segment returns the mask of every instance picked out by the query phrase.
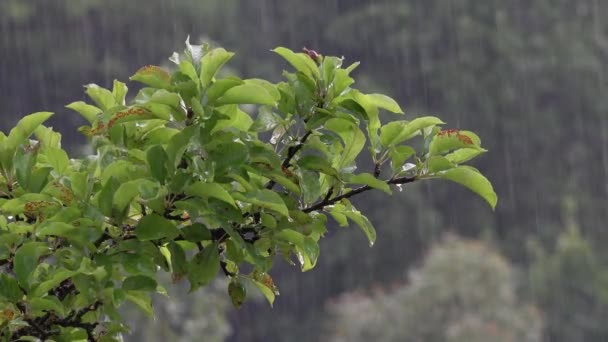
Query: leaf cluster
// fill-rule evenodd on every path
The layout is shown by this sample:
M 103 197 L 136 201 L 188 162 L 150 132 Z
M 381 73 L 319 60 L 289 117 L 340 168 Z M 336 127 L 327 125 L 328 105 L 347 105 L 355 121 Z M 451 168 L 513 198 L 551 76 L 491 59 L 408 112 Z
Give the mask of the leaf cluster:
M 115 80 L 111 90 L 91 83 L 84 88 L 91 102 L 78 101 L 67 105 L 89 122 L 79 130 L 90 138 L 94 153 L 81 159 L 70 159 L 61 146 L 61 135 L 42 125 L 52 114 L 43 112 L 25 116 L 8 135 L 0 133 L 0 278 L 0 336 L 6 339 L 98 340 L 113 341 L 126 330 L 117 308 L 130 301 L 152 316 L 150 292 L 166 293 L 157 280 L 159 272 L 169 272 L 174 282 L 189 281 L 191 292 L 210 283 L 220 272 L 229 278 L 228 293 L 237 308 L 245 301 L 247 288 L 258 288 L 271 305 L 280 292 L 269 273 L 278 256 L 306 271 L 314 268 L 319 256 L 319 239 L 325 235 L 330 218 L 343 227 L 355 223 L 373 244 L 377 234 L 369 219 L 350 202 L 350 198 L 374 188 L 390 194 L 395 186 L 427 179 L 446 179 L 465 185 L 495 207 L 497 198 L 488 180 L 473 167 L 461 165 L 484 152 L 478 136 L 469 131 L 441 130 L 442 120 L 431 116 L 381 123 L 380 111 L 403 115 L 402 108 L 391 98 L 381 94 L 365 94 L 352 87 L 354 80 L 350 75 L 359 63 L 343 67 L 343 58 L 296 52 L 280 47 L 272 50 L 295 69 L 284 73 L 284 81 L 276 84 L 260 79 L 243 79 L 233 76 L 221 77 L 221 67 L 234 56 L 230 51 L 205 45 L 191 45 L 187 40 L 184 54 L 175 53 L 170 59 L 176 66 L 172 72 L 156 66 L 141 67 L 130 79 L 144 85 L 135 96 L 127 101 L 127 84 Z M 367 152 L 372 158 L 374 169 L 361 173 L 357 168 L 358 157 Z M 418 149 L 410 142 L 420 138 Z

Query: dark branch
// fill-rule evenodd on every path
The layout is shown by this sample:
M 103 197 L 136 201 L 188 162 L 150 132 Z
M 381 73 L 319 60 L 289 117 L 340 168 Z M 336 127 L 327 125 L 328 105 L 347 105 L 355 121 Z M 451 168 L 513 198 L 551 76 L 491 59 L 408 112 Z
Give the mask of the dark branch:
M 288 168 L 290 165 L 292 159 L 303 146 L 306 141 L 312 133 L 312 131 L 308 131 L 305 135 L 301 137 L 297 144 L 289 147 L 288 149 L 288 153 L 282 164 L 282 168 Z M 267 183 L 266 188 L 267 189 L 272 189 L 276 183 L 276 182 L 272 180 Z
M 336 197 L 330 199 L 326 195 L 325 199 L 320 202 L 302 210 L 303 212 L 307 213 L 323 209 L 325 207 L 336 203 L 343 199 L 349 198 L 356 195 L 369 190 L 374 189 L 368 185 L 365 185 L 358 188 L 349 191 L 343 194 Z M 394 178 L 387 181 L 388 184 L 403 184 L 410 183 L 416 180 L 416 177 L 400 177 L 398 178 Z

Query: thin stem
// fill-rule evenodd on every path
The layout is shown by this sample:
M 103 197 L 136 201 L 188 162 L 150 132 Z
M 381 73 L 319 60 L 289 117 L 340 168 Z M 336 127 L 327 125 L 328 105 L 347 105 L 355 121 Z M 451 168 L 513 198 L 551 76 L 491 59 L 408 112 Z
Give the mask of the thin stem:
M 368 185 L 365 185 L 358 188 L 349 191 L 343 194 L 330 199 L 326 198 L 320 202 L 302 210 L 303 212 L 307 213 L 323 209 L 324 207 L 335 204 L 343 199 L 349 198 L 356 195 L 372 189 L 374 189 Z M 416 180 L 416 177 L 399 177 L 397 178 L 393 178 L 387 181 L 388 184 L 403 184 L 410 183 Z

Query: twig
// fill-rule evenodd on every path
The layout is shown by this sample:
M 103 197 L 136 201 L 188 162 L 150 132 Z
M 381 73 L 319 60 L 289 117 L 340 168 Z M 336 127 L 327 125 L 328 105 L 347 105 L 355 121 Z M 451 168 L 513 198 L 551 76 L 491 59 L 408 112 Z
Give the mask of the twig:
M 320 210 L 327 206 L 332 205 L 342 200 L 372 189 L 374 189 L 368 185 L 365 185 L 358 188 L 349 191 L 345 193 L 334 198 L 330 199 L 326 196 L 326 198 L 320 202 L 302 210 L 303 212 L 307 213 L 315 211 Z M 397 178 L 394 178 L 387 181 L 388 184 L 403 184 L 410 183 L 416 180 L 416 177 L 401 177 Z
M 312 133 L 312 129 L 311 131 L 306 132 L 300 139 L 297 144 L 292 146 L 288 148 L 288 153 L 282 164 L 282 168 L 286 168 L 290 166 L 291 161 L 296 154 L 304 145 L 304 144 L 309 137 Z M 268 189 L 272 189 L 276 183 L 273 179 L 266 184 L 265 188 Z

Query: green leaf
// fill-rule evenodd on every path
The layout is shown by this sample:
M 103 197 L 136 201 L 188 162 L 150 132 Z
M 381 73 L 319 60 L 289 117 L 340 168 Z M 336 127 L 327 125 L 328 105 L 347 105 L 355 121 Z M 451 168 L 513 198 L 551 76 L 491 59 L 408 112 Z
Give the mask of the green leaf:
M 239 168 L 248 161 L 248 153 L 247 146 L 242 143 L 232 141 L 228 142 L 219 142 L 214 146 L 209 148 L 209 158 L 216 163 L 216 172 L 232 168 Z
M 403 112 L 399 105 L 395 100 L 388 96 L 381 94 L 368 94 L 367 97 L 370 103 L 378 107 L 389 111 L 393 113 L 399 114 L 403 114 Z
M 65 317 L 65 307 L 57 297 L 53 296 L 48 296 L 44 298 L 32 298 L 28 301 L 29 307 L 32 311 L 40 313 L 47 312 L 53 312 L 60 317 Z
M 212 197 L 218 199 L 227 203 L 231 205 L 236 208 L 238 208 L 232 197 L 220 184 L 216 183 L 211 183 L 197 182 L 188 187 L 185 191 L 186 195 L 191 196 L 197 196 L 203 198 L 207 198 Z
M 432 156 L 427 160 L 428 172 L 431 174 L 439 172 L 453 168 L 454 166 L 447 158 L 439 156 Z
M 258 85 L 245 83 L 247 84 L 238 85 L 230 88 L 220 97 L 213 104 L 219 106 L 229 104 L 250 104 L 273 105 L 277 104 L 275 98 L 263 87 Z
M 113 94 L 107 89 L 101 87 L 95 84 L 90 84 L 85 86 L 86 90 L 86 94 L 94 101 L 96 105 L 104 111 L 106 111 L 111 108 L 116 106 L 117 104 Z
M 282 47 L 278 47 L 272 50 L 274 52 L 281 56 L 297 70 L 315 79 L 319 79 L 320 75 L 318 67 L 315 63 L 307 54 L 301 53 L 296 53 L 289 49 Z
M 116 104 L 121 105 L 125 105 L 125 98 L 128 91 L 126 84 L 117 80 L 113 80 L 113 86 L 112 93 L 114 97 Z
M 63 175 L 69 165 L 69 159 L 68 155 L 64 149 L 58 148 L 49 148 L 51 147 L 43 149 L 42 153 L 46 158 L 47 163 L 55 170 L 58 174 Z
M 341 155 L 335 160 L 334 164 L 336 168 L 341 169 L 348 166 L 355 161 L 365 144 L 366 140 L 365 136 L 361 130 L 353 123 L 347 120 L 339 118 L 336 118 L 326 121 L 325 128 L 338 134 L 344 143 L 344 149 Z
M 201 70 L 200 79 L 203 87 L 207 87 L 211 82 L 218 71 L 227 61 L 231 59 L 234 54 L 235 53 L 229 52 L 222 48 L 215 48 L 210 51 L 202 57 L 201 62 Z
M 235 280 L 231 281 L 228 287 L 228 293 L 234 306 L 238 308 L 242 305 L 246 297 L 246 290 L 242 283 L 235 279 Z
M 61 148 L 61 134 L 52 130 L 53 129 L 40 125 L 34 131 L 36 138 L 41 144 L 41 148 Z
M 173 279 L 176 281 L 180 279 L 188 273 L 188 265 L 185 252 L 181 245 L 173 241 L 167 245 L 171 255 L 171 266 L 173 275 Z
M 77 228 L 72 225 L 64 222 L 53 222 L 45 221 L 37 229 L 36 233 L 39 237 L 50 236 L 66 237 L 70 237 L 71 233 Z
M 258 114 L 250 129 L 255 132 L 264 132 L 272 130 L 280 123 L 280 119 L 278 115 L 274 114 L 269 106 L 261 106 L 258 111 Z
M 167 168 L 168 158 L 167 154 L 164 149 L 161 145 L 154 145 L 147 150 L 146 155 L 149 169 L 152 176 L 162 184 L 164 184 L 168 173 Z
M 160 187 L 158 183 L 147 179 L 136 179 L 136 180 L 125 182 L 118 187 L 113 197 L 113 206 L 119 213 L 123 213 L 128 207 L 135 197 L 139 195 L 143 199 L 151 199 L 155 197 L 158 192 Z
M 196 69 L 193 64 L 189 61 L 184 60 L 179 63 L 179 69 L 183 74 L 187 76 L 193 81 L 198 84 L 200 81 Z
M 173 239 L 179 235 L 179 231 L 173 222 L 157 214 L 150 214 L 141 218 L 135 230 L 135 234 L 140 241 L 145 241 L 163 239 Z
M 296 250 L 299 261 L 302 267 L 302 271 L 307 271 L 312 269 L 316 264 L 320 252 L 319 247 L 316 241 L 310 237 L 291 229 L 283 229 L 275 235 L 276 238 L 290 243 L 297 247 Z
M 39 284 L 33 289 L 31 295 L 36 296 L 44 296 L 47 292 L 56 287 L 62 283 L 62 282 L 76 274 L 76 272 L 65 269 L 58 269 L 53 272 L 50 278 Z
M 332 167 L 330 162 L 325 158 L 320 157 L 315 155 L 307 155 L 300 158 L 297 162 L 298 166 L 305 169 L 317 171 L 333 176 L 337 176 L 339 172 Z
M 37 147 L 29 148 L 31 147 L 24 147 L 18 149 L 14 159 L 14 163 L 15 171 L 19 184 L 25 189 L 29 189 L 29 181 L 31 173 L 36 162 L 38 152 Z
M 146 291 L 126 291 L 125 298 L 133 303 L 139 307 L 147 316 L 151 317 L 153 316 L 152 299 L 151 295 Z
M 345 217 L 356 223 L 364 233 L 368 239 L 370 246 L 372 246 L 376 239 L 376 230 L 368 219 L 362 213 L 350 205 L 350 209 L 342 204 L 335 204 L 329 211 L 332 216 L 338 221 L 341 226 L 346 226 L 346 222 Z
M 414 149 L 409 146 L 391 146 L 389 149 L 389 157 L 391 161 L 391 167 L 394 173 L 401 171 L 401 167 L 403 166 L 404 162 L 416 153 Z
M 160 67 L 151 65 L 149 65 L 139 69 L 134 75 L 130 77 L 130 80 L 139 82 L 155 88 L 162 89 L 168 89 L 170 86 L 171 75 L 166 71 Z
M 21 286 L 27 289 L 29 288 L 29 283 L 28 279 L 30 275 L 38 265 L 40 257 L 49 253 L 50 253 L 50 249 L 47 243 L 39 242 L 26 242 L 15 252 L 14 261 L 14 271 Z
M 444 124 L 439 118 L 429 116 L 417 118 L 409 122 L 407 121 L 393 121 L 380 128 L 380 141 L 383 147 L 389 147 L 411 138 L 416 135 L 420 131 L 430 126 Z
M 4 273 L 0 273 L 0 298 L 3 298 L 11 302 L 15 303 L 22 299 L 23 294 L 16 279 Z
M 217 240 L 207 246 L 200 252 L 195 255 L 189 266 L 188 276 L 191 286 L 190 290 L 191 292 L 200 287 L 209 284 L 216 276 L 220 269 L 220 260 Z
M 269 274 L 263 273 L 254 274 L 253 278 L 252 276 L 242 277 L 252 282 L 262 293 L 271 306 L 273 305 L 276 295 L 280 295 L 276 287 L 273 282 L 273 281 Z
M 274 211 L 286 217 L 289 216 L 287 208 L 282 198 L 275 192 L 270 190 L 262 189 L 256 189 L 250 192 L 242 193 L 237 192 L 233 193 L 233 198 L 240 201 L 250 203 L 256 205 L 260 207 L 269 209 Z
M 480 196 L 494 209 L 497 203 L 497 196 L 493 189 L 492 184 L 481 174 L 473 168 L 465 166 L 460 166 L 448 170 L 441 174 L 440 175 L 441 178 L 450 180 L 460 184 L 468 188 Z
M 132 290 L 151 291 L 155 291 L 158 285 L 155 279 L 148 277 L 144 275 L 137 275 L 128 277 L 124 280 L 122 285 L 122 289 L 127 291 Z
M 206 226 L 201 223 L 194 223 L 185 227 L 181 228 L 182 234 L 187 241 L 196 242 L 207 240 L 211 240 L 211 234 L 209 230 Z
M 75 111 L 79 113 L 85 119 L 92 125 L 96 120 L 98 115 L 102 113 L 102 109 L 92 105 L 86 103 L 82 101 L 77 101 L 69 104 L 65 107 Z
M 474 148 L 460 148 L 450 153 L 445 155 L 445 158 L 449 160 L 452 163 L 456 164 L 460 164 L 468 161 L 474 158 L 483 153 L 488 151 L 484 149 Z
M 225 94 L 227 90 L 239 85 L 244 84 L 244 83 L 241 79 L 234 77 L 229 77 L 221 79 L 214 82 L 208 89 L 206 93 L 207 99 L 209 103 L 213 103 L 219 98 Z
M 169 159 L 167 164 L 168 174 L 172 174 L 180 163 L 182 157 L 185 151 L 190 143 L 191 138 L 195 135 L 197 128 L 198 127 L 192 126 L 187 127 L 187 128 L 172 136 L 166 148 L 166 153 Z
M 14 149 L 19 145 L 25 142 L 28 137 L 44 122 L 50 118 L 54 114 L 50 112 L 38 112 L 36 113 L 30 114 L 22 118 L 10 132 L 6 140 L 5 145 L 9 147 Z
M 386 182 L 379 179 L 368 173 L 362 173 L 360 174 L 353 175 L 351 174 L 346 176 L 345 180 L 349 183 L 358 184 L 364 184 L 369 186 L 373 188 L 381 190 L 390 195 L 392 192 L 389 185 Z
M 470 131 L 449 130 L 445 131 L 441 131 L 435 135 L 429 145 L 429 155 L 433 155 L 445 153 L 449 151 L 464 148 L 483 150 L 480 146 L 480 140 L 478 136 Z

